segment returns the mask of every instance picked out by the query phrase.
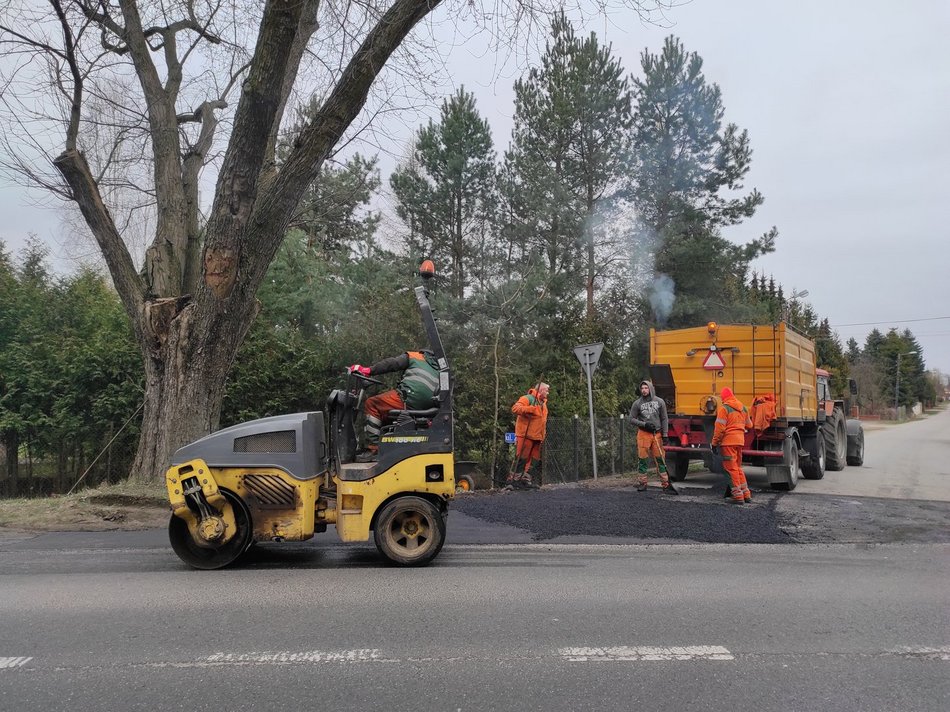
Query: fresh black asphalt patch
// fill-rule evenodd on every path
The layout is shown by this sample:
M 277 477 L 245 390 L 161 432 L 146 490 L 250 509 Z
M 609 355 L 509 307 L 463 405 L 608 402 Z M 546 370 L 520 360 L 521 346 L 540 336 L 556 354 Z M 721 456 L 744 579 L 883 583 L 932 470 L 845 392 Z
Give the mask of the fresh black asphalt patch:
M 923 543 L 950 542 L 950 503 L 765 492 L 755 492 L 752 504 L 738 505 L 723 499 L 721 490 L 682 488 L 680 497 L 662 493 L 656 487 L 641 493 L 630 487 L 597 489 L 580 486 L 562 486 L 536 491 L 494 491 L 476 492 L 455 498 L 450 508 L 482 521 L 515 527 L 529 532 L 534 540 L 540 542 L 565 537 L 600 537 L 629 539 L 646 543 L 676 542 L 731 543 Z

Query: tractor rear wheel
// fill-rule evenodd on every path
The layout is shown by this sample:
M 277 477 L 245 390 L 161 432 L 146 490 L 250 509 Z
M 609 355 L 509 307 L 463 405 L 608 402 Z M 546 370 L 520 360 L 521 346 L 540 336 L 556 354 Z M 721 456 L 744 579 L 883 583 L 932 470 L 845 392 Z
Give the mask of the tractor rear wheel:
M 470 475 L 465 474 L 461 475 L 455 474 L 456 489 L 456 493 L 472 492 L 475 488 L 474 478 Z
M 846 463 L 850 466 L 862 466 L 864 461 L 865 444 L 863 427 L 852 437 L 848 447 L 849 452 Z
M 820 428 L 824 439 L 826 451 L 826 470 L 831 471 L 839 471 L 845 468 L 847 452 L 847 441 L 846 420 L 842 409 L 836 407 Z
M 392 563 L 404 566 L 422 566 L 432 561 L 442 548 L 445 537 L 445 521 L 439 508 L 429 500 L 416 496 L 402 496 L 388 502 L 380 512 L 376 521 L 374 535 L 376 545 L 382 555 Z
M 826 455 L 824 442 L 822 432 L 819 430 L 814 437 L 805 438 L 804 443 L 804 449 L 808 451 L 809 456 L 802 465 L 802 473 L 806 479 L 819 480 L 823 478 L 825 473 Z
M 217 547 L 209 547 L 201 545 L 194 539 L 185 521 L 173 514 L 169 522 L 169 537 L 172 548 L 182 561 L 196 569 L 209 570 L 222 568 L 232 563 L 248 549 L 252 542 L 252 528 L 250 514 L 246 506 L 238 496 L 226 490 L 220 490 L 227 502 L 224 506 L 232 508 L 237 528 L 236 533 L 226 542 Z

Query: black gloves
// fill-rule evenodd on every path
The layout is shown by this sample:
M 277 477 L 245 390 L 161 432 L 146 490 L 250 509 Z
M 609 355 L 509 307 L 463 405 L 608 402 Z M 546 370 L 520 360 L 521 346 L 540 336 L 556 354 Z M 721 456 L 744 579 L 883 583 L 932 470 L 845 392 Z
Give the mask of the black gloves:
M 663 436 L 662 439 L 662 443 L 664 447 L 669 445 L 670 441 L 669 437 L 667 436 Z
M 711 445 L 711 452 L 716 455 L 720 454 L 719 453 L 719 446 L 715 445 Z
M 656 433 L 658 429 L 656 425 L 650 422 L 645 422 L 641 429 L 645 430 L 647 432 L 652 433 Z

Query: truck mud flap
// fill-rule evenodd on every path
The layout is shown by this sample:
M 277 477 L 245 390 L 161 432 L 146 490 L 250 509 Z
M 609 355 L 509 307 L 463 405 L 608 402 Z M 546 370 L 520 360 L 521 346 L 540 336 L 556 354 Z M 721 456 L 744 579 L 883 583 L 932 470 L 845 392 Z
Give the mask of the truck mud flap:
M 779 488 L 792 489 L 794 486 L 792 480 L 790 466 L 783 464 L 777 464 L 775 465 L 768 465 L 765 467 L 770 485 L 774 488 Z

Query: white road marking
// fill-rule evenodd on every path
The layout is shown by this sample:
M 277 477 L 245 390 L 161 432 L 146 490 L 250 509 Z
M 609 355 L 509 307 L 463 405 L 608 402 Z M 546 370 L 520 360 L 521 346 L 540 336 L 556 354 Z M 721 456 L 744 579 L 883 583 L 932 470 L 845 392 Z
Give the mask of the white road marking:
M 905 647 L 897 649 L 895 652 L 899 656 L 906 657 L 928 659 L 950 661 L 950 646 L 938 647 L 928 647 L 918 646 L 916 647 Z
M 295 652 L 289 651 L 236 653 L 218 652 L 201 660 L 200 663 L 216 665 L 243 664 L 341 663 L 362 662 L 381 660 L 379 649 L 357 649 L 338 651 L 313 651 Z
M 0 669 L 20 667 L 32 660 L 32 657 L 24 656 L 19 657 L 0 657 Z
M 615 646 L 611 647 L 575 647 L 561 648 L 558 652 L 561 657 L 571 662 L 636 661 L 702 660 L 734 660 L 734 656 L 725 647 L 717 646 L 654 647 L 649 646 Z

